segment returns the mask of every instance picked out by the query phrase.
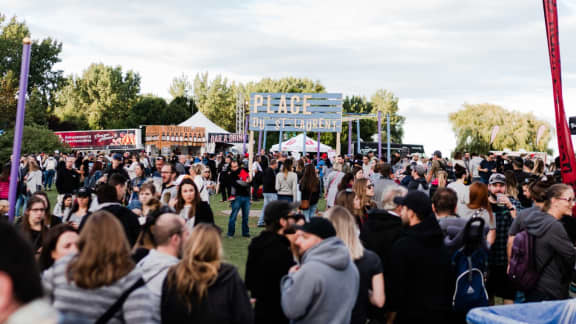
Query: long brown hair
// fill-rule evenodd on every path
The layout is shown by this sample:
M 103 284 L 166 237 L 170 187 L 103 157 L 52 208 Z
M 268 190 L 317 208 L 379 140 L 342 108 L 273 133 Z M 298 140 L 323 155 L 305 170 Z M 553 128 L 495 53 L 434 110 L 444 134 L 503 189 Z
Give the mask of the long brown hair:
M 314 166 L 315 165 L 309 164 L 304 167 L 301 183 L 302 184 L 301 188 L 311 193 L 313 192 L 317 192 L 318 190 L 319 183 L 319 179 L 317 175 L 316 174 L 316 170 Z
M 470 185 L 469 192 L 469 201 L 468 208 L 473 209 L 486 209 L 490 216 L 491 223 L 494 219 L 494 218 L 488 198 L 489 194 L 487 185 L 479 182 L 475 182 Z
M 97 211 L 89 217 L 79 237 L 78 246 L 78 255 L 72 260 L 68 266 L 67 273 L 68 280 L 73 281 L 78 287 L 86 289 L 92 289 L 112 284 L 129 273 L 135 266 L 131 257 L 129 244 L 122 226 L 120 222 L 111 213 L 104 211 Z
M 335 199 L 334 206 L 341 206 L 345 208 L 355 217 L 357 224 L 361 224 L 363 216 L 363 211 L 355 208 L 354 204 L 354 200 L 356 196 L 355 191 L 348 189 L 340 191 L 337 195 Z
M 370 180 L 365 178 L 360 178 L 362 179 L 358 179 L 354 182 L 353 189 L 354 192 L 359 199 L 360 200 L 360 204 L 362 208 L 366 206 L 375 207 L 375 205 L 372 201 L 370 197 L 366 195 L 366 188 Z
M 201 223 L 195 226 L 188 241 L 185 243 L 182 260 L 170 269 L 167 276 L 167 283 L 170 287 L 174 287 L 180 296 L 187 302 L 189 309 L 191 309 L 194 302 L 193 297 L 199 302 L 206 296 L 208 288 L 214 283 L 217 278 L 222 258 L 222 244 L 219 231 L 216 227 L 210 224 Z
M 29 220 L 30 215 L 30 211 L 35 204 L 41 204 L 45 210 L 45 215 L 48 211 L 46 209 L 46 204 L 42 198 L 38 197 L 32 196 L 28 201 L 24 212 L 22 218 L 22 223 L 21 227 L 22 231 L 27 238 L 31 240 L 32 238 L 31 233 L 32 231 Z M 41 228 L 39 240 L 40 244 L 42 242 L 48 230 L 46 223 L 45 218 L 41 222 Z
M 290 172 L 292 172 L 293 163 L 292 159 L 285 159 L 283 163 L 283 169 L 282 171 L 284 175 L 284 179 L 287 180 L 288 174 Z
M 200 194 L 197 187 L 195 183 L 192 179 L 188 178 L 184 178 L 181 182 L 178 188 L 177 197 L 177 202 L 175 206 L 176 212 L 180 213 L 185 206 L 185 202 L 182 195 L 182 189 L 184 185 L 192 185 L 194 189 L 195 194 L 194 199 L 190 208 L 187 219 L 191 219 L 195 214 L 197 205 L 201 202 Z

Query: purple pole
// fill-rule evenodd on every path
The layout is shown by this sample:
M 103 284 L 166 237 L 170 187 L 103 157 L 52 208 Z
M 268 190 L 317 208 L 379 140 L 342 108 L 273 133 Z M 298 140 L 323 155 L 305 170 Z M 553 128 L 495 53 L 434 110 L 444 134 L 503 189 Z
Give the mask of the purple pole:
M 245 127 L 243 131 L 243 155 L 247 154 L 246 153 L 246 138 L 247 130 L 249 122 L 249 116 L 247 115 L 245 119 Z
M 381 159 L 382 146 L 381 125 L 381 113 L 382 112 L 378 111 L 378 158 Z
M 260 154 L 261 149 L 261 145 L 263 133 L 262 131 L 259 132 L 258 143 L 258 148 L 257 155 Z
M 317 163 L 319 163 L 320 157 L 320 143 L 321 137 L 320 139 L 321 134 L 319 131 L 317 134 Z
M 17 106 L 17 112 L 14 137 L 9 188 L 9 211 L 8 215 L 11 222 L 14 220 L 15 214 L 15 207 L 17 196 L 17 185 L 19 173 L 19 164 L 23 132 L 26 99 L 28 80 L 30 57 L 31 41 L 27 36 L 23 41 L 23 47 L 20 78 L 19 89 L 19 96 Z
M 352 150 L 352 120 L 349 121 L 348 130 L 348 154 L 350 157 Z

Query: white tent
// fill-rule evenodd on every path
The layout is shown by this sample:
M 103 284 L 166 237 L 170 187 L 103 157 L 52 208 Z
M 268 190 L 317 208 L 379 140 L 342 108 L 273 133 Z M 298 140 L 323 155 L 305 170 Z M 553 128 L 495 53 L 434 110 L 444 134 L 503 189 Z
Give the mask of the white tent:
M 282 143 L 282 151 L 291 152 L 303 152 L 303 140 L 304 134 L 300 134 Z M 317 152 L 318 146 L 318 142 L 306 136 L 306 153 L 312 153 Z M 331 152 L 335 150 L 328 145 L 320 144 L 320 152 Z M 279 151 L 279 146 L 280 145 L 276 144 L 271 147 L 271 151 Z
M 178 126 L 195 127 L 201 127 L 205 129 L 206 144 L 201 151 L 215 153 L 215 143 L 208 143 L 210 133 L 230 134 L 231 133 L 227 131 L 214 123 L 203 114 L 203 113 L 199 111 L 185 121 L 179 124 Z
M 207 138 L 209 133 L 222 133 L 229 134 L 229 132 L 214 123 L 205 116 L 202 112 L 198 111 L 195 114 L 185 121 L 179 124 L 178 126 L 197 127 L 201 127 L 205 128 Z

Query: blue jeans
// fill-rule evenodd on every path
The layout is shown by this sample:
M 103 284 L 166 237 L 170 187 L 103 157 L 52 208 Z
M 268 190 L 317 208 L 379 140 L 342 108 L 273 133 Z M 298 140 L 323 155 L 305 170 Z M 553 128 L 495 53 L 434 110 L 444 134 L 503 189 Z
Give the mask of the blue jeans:
M 275 193 L 263 193 L 263 198 L 264 200 L 261 214 L 258 221 L 258 225 L 265 225 L 264 218 L 264 213 L 265 209 L 268 204 L 269 203 L 278 199 L 277 194 Z
M 229 219 L 228 230 L 228 236 L 234 236 L 236 219 L 241 208 L 242 210 L 242 236 L 249 236 L 249 226 L 248 226 L 250 207 L 250 196 L 236 196 L 234 200 L 231 205 L 232 209 L 231 214 Z
M 26 207 L 28 199 L 27 195 L 22 194 L 18 194 L 17 197 L 17 199 L 15 207 L 15 216 L 21 216 Z
M 317 208 L 317 204 L 313 205 L 311 205 L 307 210 L 303 210 L 302 213 L 305 217 L 306 218 L 306 222 L 309 222 L 312 217 L 315 217 L 315 213 Z
M 293 196 L 289 195 L 277 195 L 278 200 L 286 201 L 291 202 L 293 202 Z
M 45 173 L 45 178 L 44 187 L 47 189 L 45 190 L 50 190 L 52 186 L 55 174 L 55 170 L 46 170 Z

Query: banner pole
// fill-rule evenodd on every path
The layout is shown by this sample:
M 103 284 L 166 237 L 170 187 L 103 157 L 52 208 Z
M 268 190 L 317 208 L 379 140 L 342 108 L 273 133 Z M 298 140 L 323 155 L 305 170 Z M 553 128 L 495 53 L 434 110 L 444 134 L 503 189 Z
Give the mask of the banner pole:
M 391 163 L 391 137 L 390 120 L 390 115 L 391 114 L 387 113 L 387 159 L 388 163 Z
M 303 146 L 302 157 L 305 157 L 306 155 L 306 145 L 307 139 L 306 132 L 304 132 L 303 135 Z
M 358 119 L 356 120 L 356 124 L 357 130 L 356 128 L 357 136 L 357 154 L 360 154 L 360 143 L 361 139 L 360 134 L 360 119 Z
M 16 120 L 13 145 L 9 189 L 9 209 L 8 213 L 9 221 L 12 222 L 15 217 L 15 208 L 17 197 L 17 187 L 19 176 L 20 157 L 24 123 L 26 98 L 28 83 L 28 78 L 30 62 L 31 39 L 27 37 L 23 39 L 23 45 L 19 89 L 17 108 Z
M 321 142 L 320 144 L 321 138 L 321 134 L 319 131 L 317 134 L 317 164 L 319 163 L 320 157 L 320 148 Z
M 378 111 L 378 159 L 381 159 L 382 157 L 382 136 L 381 132 L 382 128 L 381 121 L 381 111 Z
M 562 178 L 563 182 L 570 185 L 576 189 L 576 161 L 573 148 L 570 131 L 568 126 L 564 108 L 562 91 L 561 68 L 560 49 L 558 25 L 557 0 L 543 0 L 544 13 L 551 70 L 554 99 L 556 126 Z M 573 209 L 573 215 L 576 208 L 576 205 Z

